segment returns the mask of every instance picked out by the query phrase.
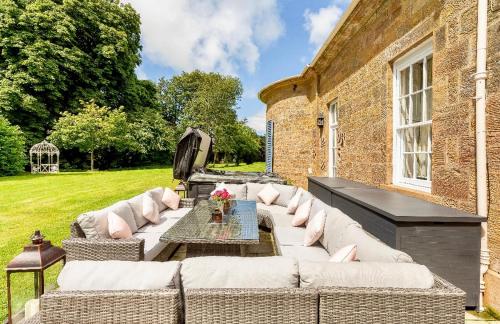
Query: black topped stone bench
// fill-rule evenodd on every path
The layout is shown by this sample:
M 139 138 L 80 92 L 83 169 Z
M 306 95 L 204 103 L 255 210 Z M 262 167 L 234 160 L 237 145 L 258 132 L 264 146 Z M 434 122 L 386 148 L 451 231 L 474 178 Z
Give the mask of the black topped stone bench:
M 415 262 L 428 266 L 430 270 L 441 276 L 462 289 L 467 293 L 466 307 L 477 308 L 479 304 L 480 282 L 480 252 L 481 224 L 486 218 L 415 198 L 340 178 L 314 177 L 309 177 L 308 190 L 314 195 L 327 204 L 340 209 L 361 224 L 363 228 L 390 246 L 403 251 L 411 255 Z

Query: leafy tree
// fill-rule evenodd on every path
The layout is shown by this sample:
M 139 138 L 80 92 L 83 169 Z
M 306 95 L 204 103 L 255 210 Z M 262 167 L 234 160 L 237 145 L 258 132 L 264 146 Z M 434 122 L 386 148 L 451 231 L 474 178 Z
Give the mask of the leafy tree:
M 181 75 L 175 76 L 170 79 L 160 78 L 157 84 L 158 104 L 164 118 L 167 122 L 173 125 L 178 125 L 182 117 L 185 108 L 188 104 L 196 95 L 197 90 L 199 89 L 203 81 L 204 73 L 197 71 L 189 73 L 182 73 Z
M 132 7 L 117 0 L 0 0 L 0 112 L 14 124 L 19 125 L 26 134 L 30 143 L 42 139 L 53 122 L 65 111 L 76 112 L 79 107 L 79 101 L 95 99 L 96 104 L 116 107 L 123 105 L 127 111 L 141 107 L 152 103 L 144 98 L 154 98 L 155 89 L 151 82 L 137 80 L 134 69 L 140 62 L 140 18 Z
M 18 126 L 12 126 L 4 116 L 0 116 L 0 175 L 12 175 L 23 171 L 26 162 L 25 149 L 25 139 L 22 132 Z
M 159 106 L 165 119 L 176 126 L 178 137 L 186 127 L 198 127 L 207 132 L 215 138 L 214 151 L 216 155 L 220 153 L 227 154 L 233 153 L 235 143 L 233 137 L 237 120 L 236 108 L 242 94 L 242 86 L 239 79 L 231 76 L 226 76 L 216 73 L 207 73 L 199 71 L 194 71 L 189 73 L 185 72 L 168 80 L 161 79 L 158 85 Z
M 131 117 L 132 119 L 130 130 L 130 134 L 133 140 L 130 147 L 131 150 L 145 155 L 157 152 L 161 152 L 168 151 L 173 153 L 175 149 L 175 129 L 164 120 L 158 111 L 151 109 L 144 109 L 141 113 Z
M 121 108 L 113 110 L 108 107 L 99 107 L 95 102 L 91 101 L 87 103 L 82 103 L 83 109 L 75 115 L 65 111 L 60 119 L 56 123 L 52 132 L 49 137 L 49 140 L 64 148 L 76 148 L 83 152 L 90 153 L 91 169 L 93 172 L 94 166 L 94 157 L 95 151 L 113 147 L 118 150 L 124 150 L 130 147 L 131 139 L 128 132 L 129 129 L 125 112 Z
M 250 164 L 259 159 L 259 155 L 261 146 L 261 141 L 259 137 L 256 132 L 244 122 L 238 122 L 235 129 L 235 134 L 233 137 L 235 143 L 234 146 L 234 155 L 237 166 L 242 161 L 248 164 Z

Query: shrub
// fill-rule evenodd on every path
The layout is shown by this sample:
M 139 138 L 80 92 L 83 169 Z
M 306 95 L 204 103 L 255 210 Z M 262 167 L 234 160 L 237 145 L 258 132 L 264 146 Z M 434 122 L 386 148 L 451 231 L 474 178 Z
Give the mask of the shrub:
M 18 126 L 12 126 L 4 116 L 0 116 L 0 176 L 11 175 L 22 172 L 26 163 L 25 146 L 25 140 L 24 135 Z

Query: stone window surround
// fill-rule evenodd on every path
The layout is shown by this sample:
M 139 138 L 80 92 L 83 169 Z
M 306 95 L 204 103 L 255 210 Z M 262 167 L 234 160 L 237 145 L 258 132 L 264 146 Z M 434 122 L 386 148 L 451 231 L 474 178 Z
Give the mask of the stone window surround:
M 393 76 L 393 106 L 393 184 L 397 186 L 408 188 L 429 193 L 431 192 L 431 180 L 427 180 L 412 178 L 407 178 L 403 176 L 404 161 L 403 154 L 403 141 L 401 129 L 416 126 L 432 125 L 432 116 L 429 120 L 416 123 L 409 123 L 403 126 L 400 123 L 401 116 L 400 111 L 400 92 L 399 73 L 403 70 L 415 63 L 433 54 L 432 39 L 431 38 L 410 51 L 394 63 Z M 431 169 L 430 165 L 432 162 L 431 156 L 432 148 L 432 141 L 430 138 L 429 148 L 427 151 L 429 154 L 429 166 L 427 170 L 429 179 L 431 176 Z M 427 86 L 423 84 L 423 90 Z M 414 80 L 410 80 L 410 84 Z

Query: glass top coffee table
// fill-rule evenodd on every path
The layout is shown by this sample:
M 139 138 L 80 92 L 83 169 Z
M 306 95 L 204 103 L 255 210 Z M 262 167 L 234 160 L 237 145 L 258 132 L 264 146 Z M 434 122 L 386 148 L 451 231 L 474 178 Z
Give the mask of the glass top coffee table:
M 246 245 L 259 244 L 259 233 L 256 204 L 256 201 L 232 200 L 230 209 L 227 215 L 224 215 L 223 223 L 212 223 L 212 210 L 215 206 L 215 202 L 205 200 L 199 202 L 189 213 L 182 218 L 166 232 L 161 236 L 160 241 L 167 243 L 182 243 L 187 245 L 187 257 L 210 255 L 246 255 Z

